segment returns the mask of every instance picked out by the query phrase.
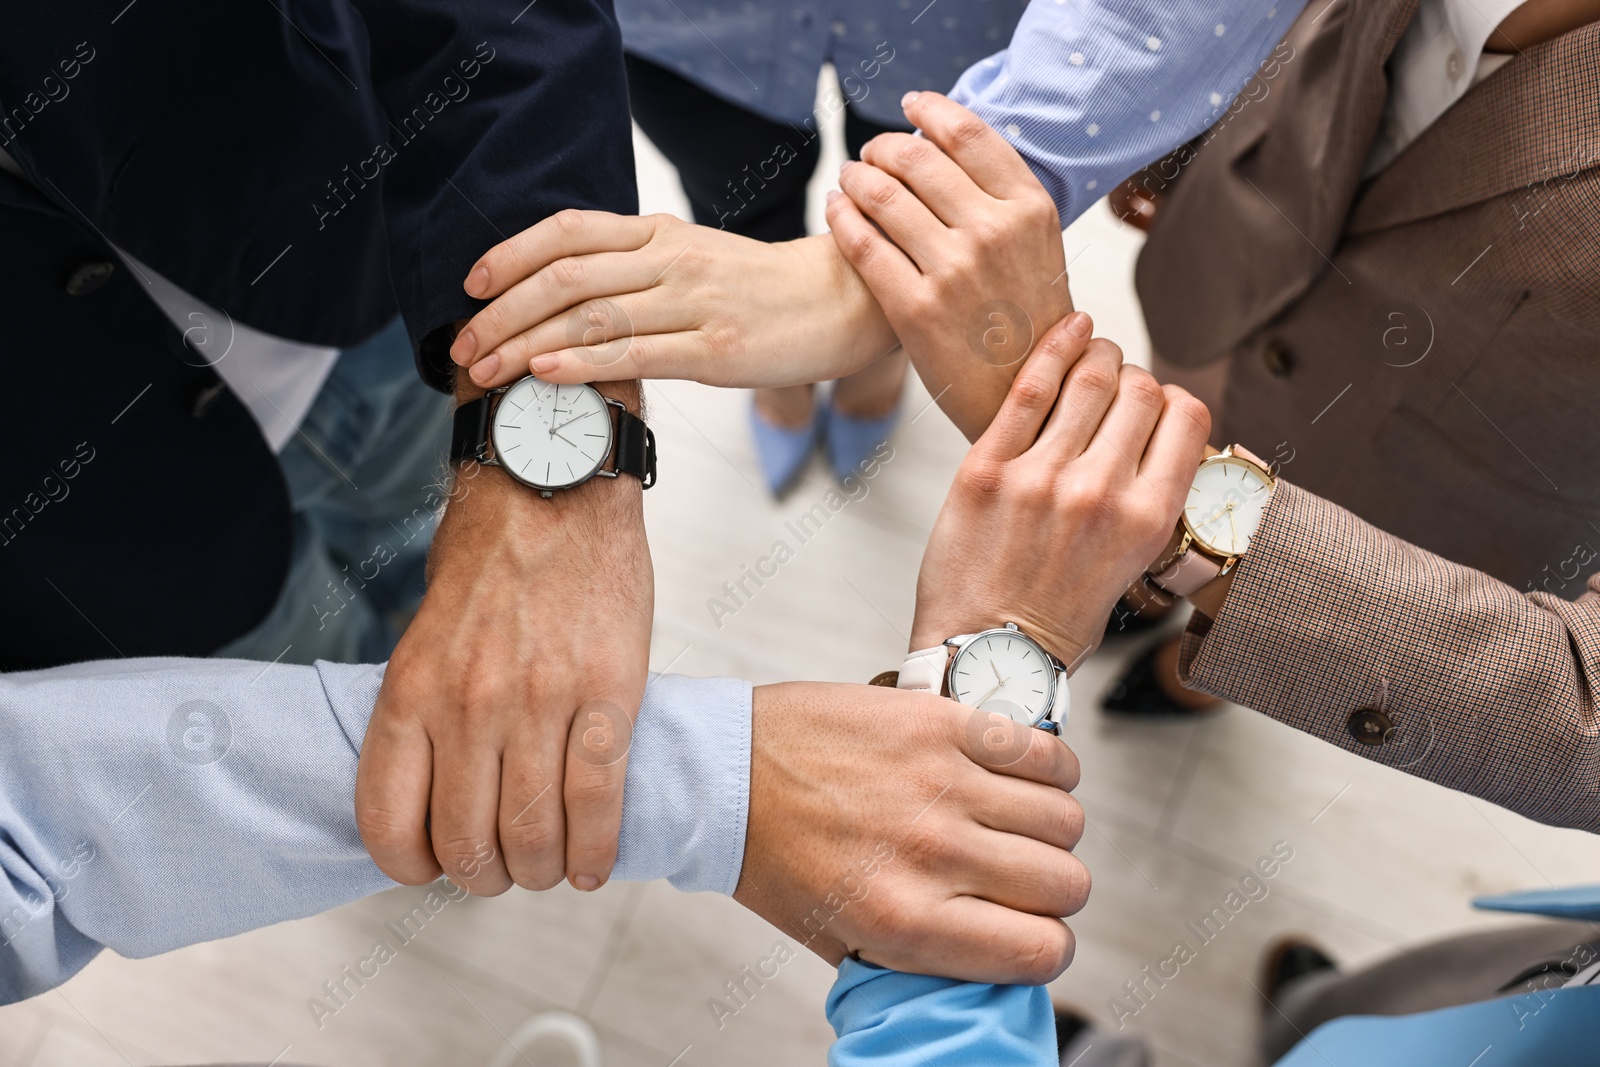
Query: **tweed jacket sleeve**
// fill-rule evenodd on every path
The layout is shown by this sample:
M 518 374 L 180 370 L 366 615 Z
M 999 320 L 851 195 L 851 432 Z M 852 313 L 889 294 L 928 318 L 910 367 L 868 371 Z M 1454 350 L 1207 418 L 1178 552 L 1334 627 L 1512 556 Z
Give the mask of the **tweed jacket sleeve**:
M 1248 553 L 1238 565 L 1227 598 L 1214 621 L 1196 613 L 1183 640 L 1179 670 L 1188 686 L 1243 704 L 1328 742 L 1554 825 L 1600 831 L 1600 728 L 1595 693 L 1600 685 L 1600 572 L 1590 574 L 1586 593 L 1572 602 L 1541 592 L 1520 593 L 1513 587 L 1387 534 L 1328 501 L 1281 481 Z M 1594 569 L 1595 552 L 1581 545 L 1560 567 Z

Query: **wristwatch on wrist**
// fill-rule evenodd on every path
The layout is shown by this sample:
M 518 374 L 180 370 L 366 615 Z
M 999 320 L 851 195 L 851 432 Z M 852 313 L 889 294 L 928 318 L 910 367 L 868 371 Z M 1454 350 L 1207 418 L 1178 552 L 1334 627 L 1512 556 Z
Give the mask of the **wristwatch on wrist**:
M 1152 583 L 1174 596 L 1187 597 L 1220 575 L 1227 574 L 1248 551 L 1277 483 L 1267 464 L 1238 443 L 1201 462 L 1189 491 L 1181 518 L 1179 543 L 1173 553 L 1153 566 L 1147 576 Z
M 939 693 L 978 710 L 1003 714 L 1019 723 L 1055 733 L 1066 723 L 1071 708 L 1066 666 L 1011 622 L 1002 627 L 949 638 L 939 646 L 910 653 L 901 667 L 896 684 L 898 688 Z
M 489 466 L 503 467 L 512 478 L 539 491 L 547 499 L 556 491 L 573 488 L 596 476 L 616 478 L 621 472 L 635 476 L 647 490 L 656 480 L 656 448 L 652 431 L 620 402 L 603 396 L 589 384 L 563 385 L 545 382 L 530 376 L 461 405 L 455 412 L 450 456 L 452 463 L 470 459 Z

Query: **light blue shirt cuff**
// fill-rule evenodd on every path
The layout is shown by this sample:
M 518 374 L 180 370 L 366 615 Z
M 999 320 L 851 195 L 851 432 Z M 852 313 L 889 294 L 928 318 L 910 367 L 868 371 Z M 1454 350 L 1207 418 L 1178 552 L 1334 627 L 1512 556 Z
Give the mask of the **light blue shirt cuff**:
M 832 1067 L 1057 1067 L 1053 1010 L 1046 987 L 1001 986 L 906 974 L 849 959 L 843 962 L 826 1002 L 826 1013 L 837 1037 L 827 1060 Z

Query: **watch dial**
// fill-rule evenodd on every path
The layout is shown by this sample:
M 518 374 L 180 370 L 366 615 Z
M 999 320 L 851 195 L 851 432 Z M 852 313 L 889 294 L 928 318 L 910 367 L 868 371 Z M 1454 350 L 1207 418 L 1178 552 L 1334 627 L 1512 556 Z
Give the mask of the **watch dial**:
M 561 488 L 582 482 L 600 468 L 610 450 L 613 424 L 605 402 L 597 391 L 586 385 L 559 385 L 528 377 L 513 385 L 502 397 L 496 410 L 491 433 L 496 460 L 519 480 L 541 488 Z
M 960 703 L 981 710 L 1003 714 L 1017 722 L 1030 726 L 1039 722 L 1049 712 L 1055 676 L 1053 668 L 1040 648 L 1029 639 L 1014 631 L 998 630 L 979 635 L 962 648 L 952 665 L 950 687 L 952 697 Z
M 1203 462 L 1188 493 L 1183 515 L 1188 529 L 1201 544 L 1219 555 L 1237 556 L 1246 552 L 1259 525 L 1265 507 L 1271 495 L 1271 486 L 1254 466 L 1233 458 Z

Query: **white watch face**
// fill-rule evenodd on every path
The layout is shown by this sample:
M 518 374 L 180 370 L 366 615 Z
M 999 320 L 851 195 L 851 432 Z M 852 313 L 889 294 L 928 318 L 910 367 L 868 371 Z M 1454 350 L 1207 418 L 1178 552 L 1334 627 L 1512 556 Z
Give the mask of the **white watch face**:
M 588 385 L 559 385 L 528 377 L 516 383 L 502 396 L 494 416 L 491 433 L 495 459 L 519 480 L 540 488 L 564 488 L 585 481 L 601 467 L 611 449 L 612 420 L 602 396 Z
M 1187 496 L 1183 517 L 1188 530 L 1204 547 L 1221 556 L 1238 556 L 1247 552 L 1271 493 L 1271 485 L 1254 466 L 1241 460 L 1229 457 L 1209 460 L 1201 465 Z
M 962 647 L 950 668 L 950 690 L 952 698 L 962 704 L 980 710 L 1003 714 L 1017 722 L 1031 726 L 1041 721 L 1050 711 L 1056 678 L 1054 668 L 1040 647 L 1018 632 L 1003 629 L 981 632 Z

